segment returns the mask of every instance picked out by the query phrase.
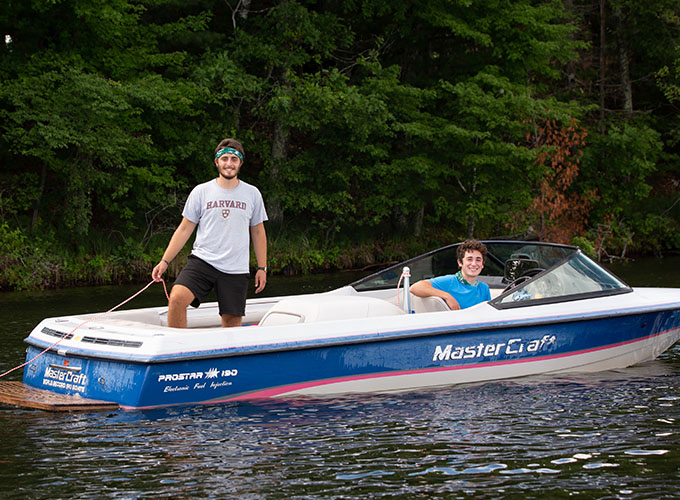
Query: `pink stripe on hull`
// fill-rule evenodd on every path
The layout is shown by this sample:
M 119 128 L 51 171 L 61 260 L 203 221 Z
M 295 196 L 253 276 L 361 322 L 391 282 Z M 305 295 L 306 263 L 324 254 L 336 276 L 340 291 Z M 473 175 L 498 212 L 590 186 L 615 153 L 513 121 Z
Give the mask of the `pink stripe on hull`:
M 653 338 L 665 335 L 680 329 L 676 328 L 645 337 L 606 346 L 566 353 L 544 356 L 528 359 L 509 360 L 460 366 L 441 367 L 395 372 L 386 372 L 306 382 L 244 393 L 231 397 L 198 402 L 193 404 L 215 404 L 227 402 L 270 398 L 313 387 L 345 382 L 396 376 L 468 369 L 508 365 L 548 360 L 581 355 L 593 352 L 601 351 L 644 341 Z M 137 410 L 158 408 L 166 405 L 139 406 L 141 407 L 121 405 L 121 409 L 128 410 Z
M 436 372 L 499 366 L 541 361 L 581 355 L 614 348 L 643 341 L 666 334 L 675 330 L 670 330 L 634 340 L 626 341 L 606 346 L 587 349 L 570 353 L 555 354 L 528 359 L 509 360 L 460 366 L 440 367 L 385 373 L 377 373 L 306 382 L 245 393 L 219 401 L 211 401 L 211 403 L 271 398 L 280 395 L 313 387 L 353 381 L 405 375 L 419 374 Z

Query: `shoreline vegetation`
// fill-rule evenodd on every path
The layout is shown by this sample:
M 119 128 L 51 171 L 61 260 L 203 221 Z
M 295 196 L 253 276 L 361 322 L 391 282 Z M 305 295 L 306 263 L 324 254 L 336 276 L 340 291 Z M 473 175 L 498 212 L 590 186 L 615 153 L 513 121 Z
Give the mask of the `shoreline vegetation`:
M 536 234 L 541 241 L 575 244 L 602 261 L 680 250 L 680 11 L 677 0 L 634 2 L 514 0 L 464 2 L 367 0 L 363 2 L 176 0 L 7 1 L 0 13 L 4 42 L 0 47 L 0 291 L 145 281 L 178 224 L 190 189 L 215 177 L 214 149 L 221 139 L 233 136 L 245 146 L 245 160 L 238 177 L 260 189 L 268 214 L 268 266 L 271 273 L 304 274 L 363 267 L 400 260 L 472 236 L 480 240 L 506 234 Z M 181 267 L 182 260 L 173 263 L 169 277 Z
M 64 249 L 60 252 L 55 250 L 54 243 L 39 237 L 28 238 L 20 231 L 8 231 L 6 224 L 0 236 L 0 292 L 90 286 L 142 283 L 150 280 L 151 269 L 159 260 L 164 248 L 161 244 L 148 249 L 119 247 L 77 253 Z M 298 241 L 274 239 L 269 243 L 269 275 L 306 275 L 340 271 L 365 271 L 376 270 L 438 247 L 461 241 L 466 238 L 446 234 L 435 237 L 385 238 L 378 241 L 327 245 L 322 247 L 299 237 Z M 629 254 L 611 255 L 586 238 L 577 237 L 570 243 L 578 246 L 592 257 L 607 262 L 632 260 L 636 257 L 680 253 L 680 249 L 651 252 L 640 251 Z M 191 241 L 170 265 L 164 277 L 168 281 L 172 282 L 186 262 L 191 246 Z M 523 234 L 485 239 L 538 240 L 537 234 Z M 255 260 L 251 255 L 251 268 L 255 268 Z
M 40 238 L 31 238 L 29 242 L 19 231 L 0 234 L 0 292 L 99 285 L 113 285 L 125 283 L 141 283 L 150 280 L 151 269 L 160 260 L 164 247 L 160 245 L 144 251 L 119 247 L 109 250 L 76 253 L 67 250 L 55 251 L 48 242 Z M 269 274 L 302 275 L 336 271 L 370 270 L 403 260 L 426 250 L 426 246 L 418 241 L 406 242 L 402 241 L 374 242 L 355 245 L 330 245 L 321 249 L 304 240 L 295 244 L 270 241 L 268 252 L 269 258 L 268 262 Z M 172 281 L 185 264 L 191 248 L 191 241 L 170 265 L 163 278 Z M 251 255 L 251 266 L 254 271 L 256 264 Z M 8 241 L 8 236 L 14 236 L 14 241 Z

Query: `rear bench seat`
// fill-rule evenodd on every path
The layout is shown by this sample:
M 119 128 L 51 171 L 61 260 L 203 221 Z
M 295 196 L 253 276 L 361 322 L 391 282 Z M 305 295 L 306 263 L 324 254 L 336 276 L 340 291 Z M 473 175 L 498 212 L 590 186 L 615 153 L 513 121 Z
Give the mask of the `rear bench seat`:
M 381 299 L 371 297 L 326 295 L 318 295 L 301 298 L 290 298 L 282 300 L 271 308 L 264 316 L 260 322 L 260 326 L 268 326 L 327 321 L 398 315 L 406 313 L 395 305 Z

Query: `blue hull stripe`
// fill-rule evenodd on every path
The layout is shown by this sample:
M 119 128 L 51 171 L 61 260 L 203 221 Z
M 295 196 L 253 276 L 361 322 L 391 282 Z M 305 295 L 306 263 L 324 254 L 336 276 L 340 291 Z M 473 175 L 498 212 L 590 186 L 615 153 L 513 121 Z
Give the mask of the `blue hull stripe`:
M 622 353 L 621 367 L 627 366 L 626 356 L 639 352 L 638 359 L 650 359 L 669 346 L 680 334 L 680 310 L 666 312 L 581 318 L 577 321 L 540 321 L 528 326 L 526 322 L 514 321 L 504 327 L 480 328 L 455 331 L 443 327 L 409 334 L 364 336 L 367 340 L 340 343 L 335 338 L 323 343 L 286 343 L 287 349 L 252 350 L 246 355 L 228 355 L 196 358 L 178 357 L 164 363 L 94 357 L 91 351 L 66 349 L 61 354 L 53 350 L 36 359 L 24 371 L 24 383 L 34 387 L 106 401 L 113 401 L 127 408 L 148 408 L 186 404 L 196 404 L 280 396 L 294 392 L 320 393 L 331 392 L 335 383 L 341 392 L 343 381 L 362 391 L 414 389 L 421 383 L 417 375 L 442 373 L 441 378 L 434 375 L 423 380 L 423 384 L 449 384 L 469 380 L 470 369 L 488 369 L 490 373 L 479 372 L 478 380 L 486 380 L 568 369 L 615 359 Z M 34 346 L 29 346 L 27 360 L 39 353 Z M 387 378 L 402 376 L 404 383 L 388 382 Z M 518 368 L 503 372 L 503 366 Z M 606 352 L 618 348 L 617 354 Z
M 313 381 L 285 386 L 269 388 L 264 390 L 258 390 L 228 398 L 211 402 L 224 402 L 249 399 L 269 398 L 311 387 L 315 387 L 343 382 L 407 375 L 485 368 L 496 366 L 512 365 L 531 362 L 531 363 L 581 355 L 593 352 L 604 351 L 626 345 L 633 344 L 664 335 L 674 330 L 667 331 L 634 340 L 598 347 L 576 351 L 530 358 L 484 362 L 475 364 L 437 367 L 412 370 L 375 373 L 355 376 Z
M 404 376 L 431 373 L 456 371 L 540 362 L 555 359 L 572 357 L 600 351 L 605 351 L 626 345 L 639 343 L 675 332 L 679 328 L 674 328 L 666 331 L 627 341 L 620 342 L 608 345 L 573 351 L 529 358 L 493 361 L 464 365 L 443 366 L 419 369 L 370 373 L 360 375 L 336 377 L 271 387 L 231 395 L 227 397 L 217 398 L 198 402 L 194 404 L 215 404 L 245 400 L 264 399 L 283 396 L 287 394 L 311 388 L 353 381 L 377 379 L 387 377 Z M 131 410 L 150 409 L 168 405 L 141 406 L 141 407 L 121 405 L 122 408 Z
M 218 358 L 271 352 L 335 346 L 378 341 L 396 340 L 419 337 L 459 334 L 481 331 L 541 326 L 547 324 L 554 325 L 569 322 L 574 323 L 592 320 L 617 318 L 627 316 L 676 310 L 680 308 L 680 301 L 653 307 L 640 307 L 624 309 L 606 310 L 584 314 L 561 315 L 535 319 L 523 318 L 515 320 L 479 323 L 464 325 L 449 325 L 438 327 L 384 332 L 353 336 L 347 336 L 282 343 L 245 345 L 232 348 L 214 349 L 199 351 L 183 351 L 158 355 L 141 355 L 130 353 L 99 352 L 86 349 L 80 349 L 68 346 L 68 354 L 76 356 L 142 363 L 161 363 L 199 359 Z M 24 342 L 42 349 L 49 347 L 53 344 L 29 337 Z M 56 346 L 53 350 L 64 349 Z

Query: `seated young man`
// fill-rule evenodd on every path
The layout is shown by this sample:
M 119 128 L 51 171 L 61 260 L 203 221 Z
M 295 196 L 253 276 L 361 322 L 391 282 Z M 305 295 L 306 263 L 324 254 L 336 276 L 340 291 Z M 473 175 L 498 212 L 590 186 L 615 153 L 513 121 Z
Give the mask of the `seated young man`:
M 476 240 L 466 240 L 457 249 L 458 264 L 460 269 L 456 274 L 441 276 L 426 280 L 422 280 L 415 283 L 410 287 L 410 292 L 419 297 L 437 296 L 443 299 L 452 311 L 467 308 L 484 301 L 491 299 L 489 286 L 485 283 L 478 281 L 478 277 L 484 266 L 487 250 L 484 244 Z

